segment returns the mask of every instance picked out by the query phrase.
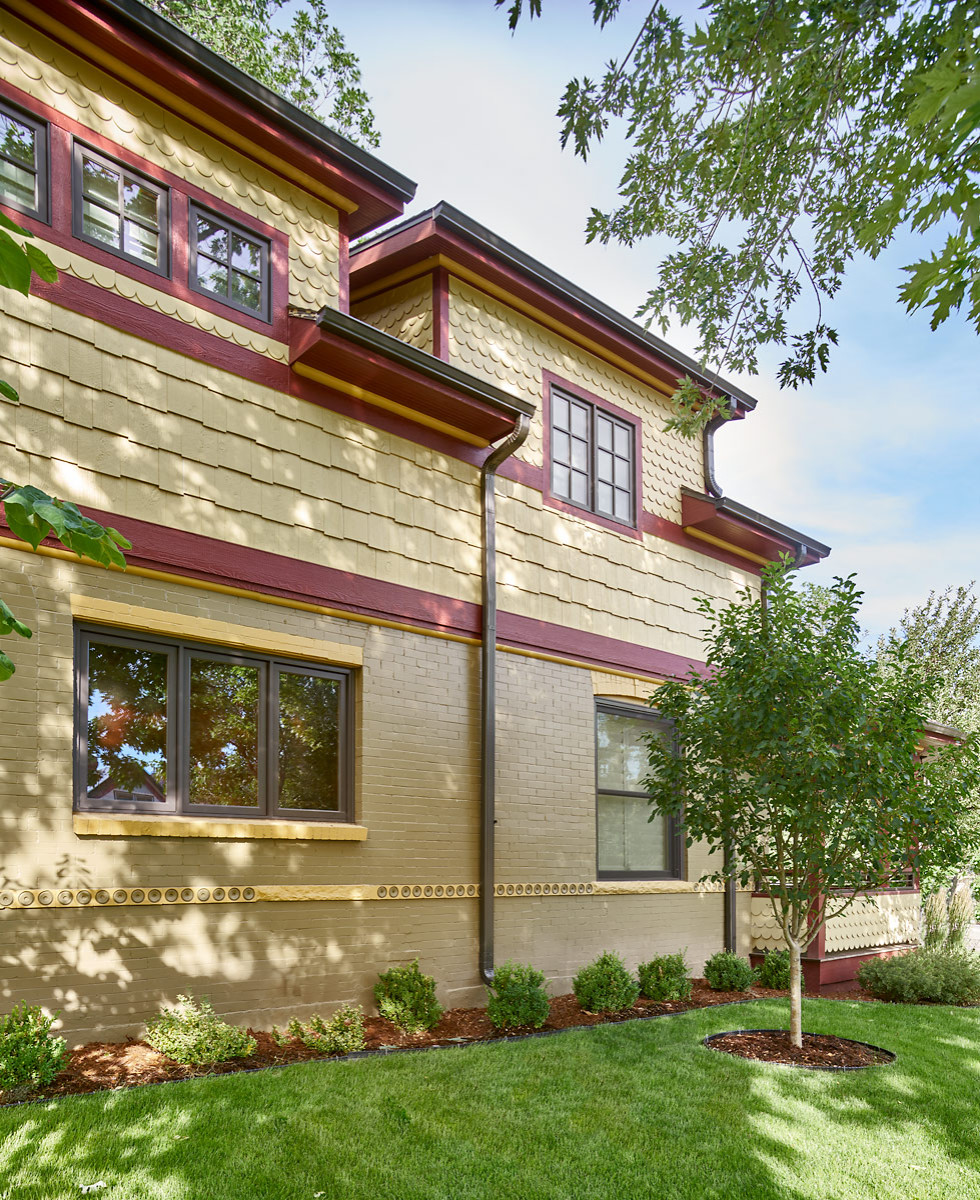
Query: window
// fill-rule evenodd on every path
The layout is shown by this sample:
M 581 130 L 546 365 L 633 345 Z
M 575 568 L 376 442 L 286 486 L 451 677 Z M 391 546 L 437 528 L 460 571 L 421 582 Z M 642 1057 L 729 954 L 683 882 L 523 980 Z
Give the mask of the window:
M 269 241 L 229 220 L 192 204 L 190 208 L 190 285 L 193 290 L 215 297 L 234 308 L 269 321 Z
M 170 641 L 78 628 L 76 648 L 76 799 L 78 808 L 138 812 L 313 819 L 351 819 L 350 679 L 348 671 Z
M 553 495 L 576 506 L 625 524 L 635 524 L 635 429 L 629 422 L 615 417 L 590 402 L 553 388 L 551 392 L 551 483 Z
M 95 152 L 79 143 L 75 143 L 73 166 L 73 235 L 103 248 L 163 276 L 169 276 L 169 190 L 134 170 Z
M 678 878 L 681 872 L 681 845 L 676 823 L 658 815 L 650 822 L 650 806 L 641 782 L 648 774 L 647 746 L 644 739 L 652 733 L 673 741 L 673 727 L 650 711 L 610 701 L 597 702 L 596 724 L 597 794 L 597 878 L 629 879 Z
M 20 212 L 37 217 L 43 221 L 48 220 L 47 124 L 6 104 L 0 104 L 0 202 Z

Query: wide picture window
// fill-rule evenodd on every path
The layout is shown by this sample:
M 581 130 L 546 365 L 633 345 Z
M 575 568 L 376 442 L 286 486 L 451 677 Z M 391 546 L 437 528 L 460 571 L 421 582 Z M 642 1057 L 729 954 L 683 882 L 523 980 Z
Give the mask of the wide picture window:
M 611 702 L 598 702 L 596 715 L 597 802 L 597 860 L 598 878 L 617 879 L 677 878 L 680 874 L 681 856 L 680 842 L 674 822 L 659 815 L 650 820 L 651 810 L 647 793 L 641 783 L 649 774 L 647 738 L 652 734 L 673 744 L 673 729 L 670 723 L 645 710 Z
M 260 655 L 232 653 L 215 648 L 79 628 L 77 646 L 76 806 L 82 809 L 303 819 L 350 819 L 350 684 L 348 672 Z

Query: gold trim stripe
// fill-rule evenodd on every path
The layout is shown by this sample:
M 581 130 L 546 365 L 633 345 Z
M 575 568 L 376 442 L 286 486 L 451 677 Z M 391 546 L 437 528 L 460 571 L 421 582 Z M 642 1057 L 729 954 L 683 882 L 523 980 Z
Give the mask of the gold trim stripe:
M 179 906 L 222 903 L 357 901 L 473 899 L 480 895 L 480 886 L 473 883 L 397 883 L 376 885 L 262 885 L 215 887 L 192 886 L 151 888 L 7 889 L 0 891 L 0 909 L 44 909 Z M 561 881 L 509 883 L 494 885 L 494 897 L 503 899 L 552 897 L 719 893 L 720 885 L 679 880 L 653 880 L 646 881 Z

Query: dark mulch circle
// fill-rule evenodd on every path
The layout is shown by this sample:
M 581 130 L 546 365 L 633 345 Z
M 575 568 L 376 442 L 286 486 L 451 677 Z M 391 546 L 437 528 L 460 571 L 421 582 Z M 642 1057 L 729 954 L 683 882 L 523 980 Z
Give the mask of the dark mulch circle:
M 713 1050 L 752 1060 L 812 1069 L 833 1070 L 855 1070 L 878 1065 L 886 1065 L 895 1061 L 895 1053 L 861 1042 L 829 1035 L 806 1033 L 802 1035 L 803 1047 L 799 1048 L 792 1044 L 787 1030 L 741 1030 L 714 1034 L 704 1039 L 704 1044 Z

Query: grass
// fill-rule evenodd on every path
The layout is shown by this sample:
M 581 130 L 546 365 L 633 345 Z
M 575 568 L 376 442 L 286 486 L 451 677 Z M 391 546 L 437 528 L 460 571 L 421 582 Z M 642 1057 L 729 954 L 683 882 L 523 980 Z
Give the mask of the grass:
M 519 1042 L 350 1062 L 328 1062 L 64 1100 L 0 1111 L 0 1196 L 15 1200 L 55 1200 L 80 1194 L 80 1186 L 104 1180 L 98 1200 L 404 1200 L 657 1198 L 661 1200 L 920 1200 L 980 1197 L 980 1010 L 873 1005 L 814 999 L 806 1001 L 805 1028 L 885 1045 L 899 1054 L 896 1065 L 849 1073 L 812 1072 L 745 1062 L 702 1048 L 701 1037 L 727 1028 L 784 1026 L 786 1002 L 771 1001 Z

